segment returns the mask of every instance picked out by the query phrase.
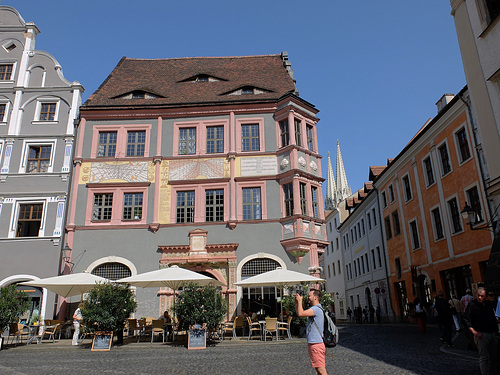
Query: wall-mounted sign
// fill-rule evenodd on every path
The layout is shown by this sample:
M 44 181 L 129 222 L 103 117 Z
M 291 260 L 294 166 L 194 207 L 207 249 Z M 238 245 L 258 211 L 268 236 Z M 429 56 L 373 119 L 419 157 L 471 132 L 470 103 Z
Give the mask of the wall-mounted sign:
M 277 158 L 272 156 L 273 157 L 249 157 L 241 158 L 240 160 L 241 176 L 249 176 L 270 175 L 274 175 L 278 173 L 278 165 Z

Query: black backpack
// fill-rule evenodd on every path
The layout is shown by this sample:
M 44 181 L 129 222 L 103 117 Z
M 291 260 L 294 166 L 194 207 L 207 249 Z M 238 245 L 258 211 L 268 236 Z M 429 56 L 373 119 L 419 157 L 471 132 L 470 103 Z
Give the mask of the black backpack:
M 339 336 L 338 332 L 338 328 L 336 326 L 333 322 L 329 315 L 326 314 L 322 308 L 319 308 L 323 311 L 324 319 L 324 325 L 322 333 L 313 318 L 313 322 L 316 327 L 320 333 L 326 348 L 327 347 L 334 347 L 337 345 Z

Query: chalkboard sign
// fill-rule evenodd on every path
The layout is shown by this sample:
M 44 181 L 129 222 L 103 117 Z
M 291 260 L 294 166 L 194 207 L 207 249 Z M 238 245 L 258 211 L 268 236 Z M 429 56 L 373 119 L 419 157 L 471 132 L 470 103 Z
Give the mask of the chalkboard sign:
M 112 343 L 113 332 L 96 332 L 92 344 L 91 351 L 109 351 L 111 347 Z
M 193 329 L 189 329 L 188 344 L 188 349 L 206 349 L 206 329 L 204 328 L 191 328 Z

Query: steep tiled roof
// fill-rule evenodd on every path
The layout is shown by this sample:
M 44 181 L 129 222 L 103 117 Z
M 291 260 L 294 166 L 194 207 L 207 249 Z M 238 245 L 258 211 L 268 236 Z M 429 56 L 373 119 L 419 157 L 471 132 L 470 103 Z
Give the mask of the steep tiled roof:
M 202 105 L 260 101 L 274 101 L 286 94 L 295 91 L 294 81 L 286 69 L 281 55 L 271 55 L 232 57 L 207 57 L 156 59 L 142 59 L 122 58 L 116 67 L 101 85 L 84 104 L 82 108 L 104 107 L 135 108 L 146 106 L 175 106 Z M 149 99 L 126 99 L 121 96 L 135 91 L 142 91 L 155 96 Z M 262 93 L 254 94 L 229 95 L 244 87 L 253 87 Z M 211 77 L 208 81 L 203 82 L 192 80 L 199 76 Z
M 386 167 L 387 166 L 370 166 L 369 169 L 369 179 L 370 181 L 374 181 L 377 177 Z

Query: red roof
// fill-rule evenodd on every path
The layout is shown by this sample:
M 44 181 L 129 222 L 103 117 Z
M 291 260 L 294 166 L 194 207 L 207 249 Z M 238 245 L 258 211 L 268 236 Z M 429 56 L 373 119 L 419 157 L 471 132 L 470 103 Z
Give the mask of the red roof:
M 377 177 L 386 167 L 387 166 L 370 166 L 369 169 L 369 179 L 370 181 L 374 181 Z
M 116 107 L 120 108 L 133 107 L 157 106 L 202 105 L 249 102 L 275 101 L 288 93 L 295 93 L 295 83 L 286 68 L 281 55 L 269 55 L 233 57 L 207 57 L 156 59 L 142 59 L 122 58 L 116 67 L 101 85 L 81 107 L 87 109 L 98 107 Z M 135 91 L 141 91 L 154 95 L 153 99 L 126 99 L 122 97 Z M 244 87 L 251 87 L 263 92 L 256 94 L 229 95 Z M 209 81 L 195 81 L 198 76 L 209 76 Z

